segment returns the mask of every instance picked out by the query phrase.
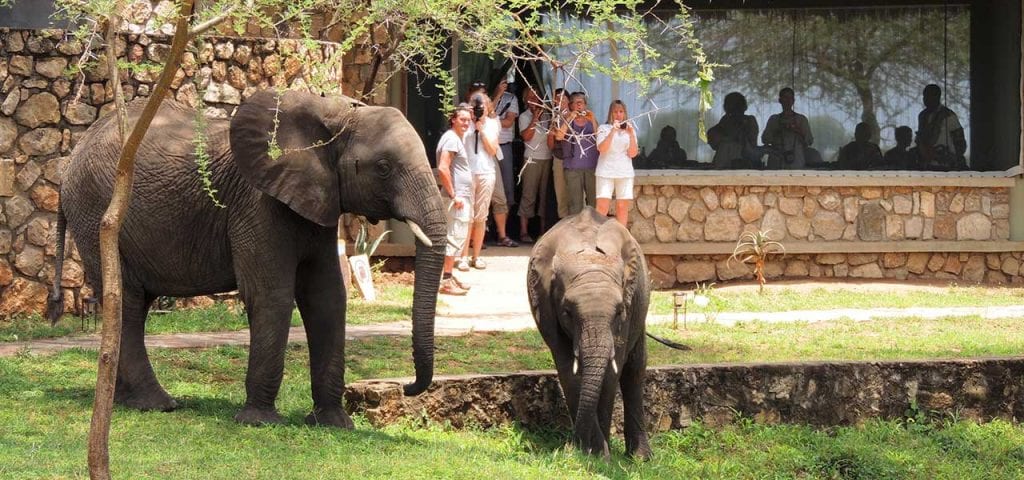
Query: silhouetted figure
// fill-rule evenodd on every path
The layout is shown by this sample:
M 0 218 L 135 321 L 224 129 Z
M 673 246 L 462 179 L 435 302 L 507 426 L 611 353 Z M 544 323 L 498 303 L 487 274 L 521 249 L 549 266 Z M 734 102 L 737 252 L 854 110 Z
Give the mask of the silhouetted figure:
M 887 170 L 913 170 L 918 168 L 918 163 L 916 155 L 917 150 L 909 148 L 912 142 L 913 130 L 908 126 L 900 126 L 895 129 L 895 137 L 897 144 L 894 148 L 886 152 L 883 158 L 883 168 Z
M 671 126 L 666 126 L 660 131 L 658 143 L 655 148 L 650 154 L 645 156 L 644 162 L 647 168 L 656 169 L 677 169 L 684 168 L 687 158 L 687 153 L 680 146 L 676 138 L 676 130 Z
M 747 102 L 744 96 L 738 92 L 730 92 L 724 99 L 723 105 L 725 113 L 718 123 L 707 131 L 708 145 L 716 151 L 712 163 L 715 169 L 745 168 L 761 168 L 761 150 L 756 146 L 759 127 L 755 117 L 745 114 L 747 107 Z
M 963 128 L 954 112 L 941 104 L 941 88 L 934 84 L 930 84 L 923 89 L 923 102 L 926 108 L 921 111 L 918 117 L 918 127 L 916 140 L 917 149 L 922 168 L 929 170 L 959 170 L 967 168 L 965 156 L 967 146 Z
M 793 108 L 795 101 L 795 94 L 792 88 L 786 87 L 779 92 L 779 102 L 782 108 L 782 112 L 771 116 L 762 135 L 762 142 L 769 147 L 768 169 L 804 169 L 809 161 L 808 157 L 821 158 L 817 151 L 808 153 L 813 142 L 813 136 L 807 118 L 803 115 L 795 112 Z
M 869 124 L 865 122 L 861 122 L 856 125 L 854 140 L 840 149 L 838 156 L 838 168 L 844 170 L 870 170 L 879 169 L 882 165 L 882 154 L 879 146 L 871 141 L 871 128 Z

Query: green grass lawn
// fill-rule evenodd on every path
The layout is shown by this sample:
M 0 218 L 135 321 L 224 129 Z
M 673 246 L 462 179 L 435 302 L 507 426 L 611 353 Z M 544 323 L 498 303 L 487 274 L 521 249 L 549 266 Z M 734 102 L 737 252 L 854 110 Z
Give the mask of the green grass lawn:
M 980 425 L 951 419 L 870 421 L 862 426 L 820 429 L 786 425 L 766 426 L 742 418 L 735 425 L 714 431 L 697 424 L 683 431 L 653 434 L 654 461 L 638 465 L 622 457 L 622 441 L 614 441 L 612 462 L 595 461 L 564 446 L 569 434 L 564 431 L 532 431 L 513 426 L 490 429 L 454 430 L 443 425 L 410 423 L 376 429 L 357 416 L 355 432 L 301 426 L 310 405 L 306 347 L 290 345 L 278 407 L 289 425 L 257 428 L 239 426 L 230 419 L 244 401 L 245 348 L 227 347 L 199 350 L 151 350 L 157 375 L 182 406 L 171 414 L 116 409 L 111 434 L 112 472 L 118 478 L 308 479 L 313 478 L 451 478 L 455 479 L 584 478 L 807 478 L 1014 479 L 1024 477 L 1024 427 L 1000 421 Z M 74 350 L 43 357 L 24 355 L 0 360 L 0 478 L 86 478 L 85 448 L 96 363 L 95 351 Z M 548 368 L 551 360 L 535 332 L 438 339 L 438 374 Z M 408 338 L 350 342 L 348 381 L 412 374 Z M 686 361 L 664 347 L 652 345 L 653 363 Z
M 204 308 L 151 312 L 146 324 L 147 334 L 236 331 L 247 328 L 248 324 L 242 306 L 238 304 L 217 303 Z M 347 324 L 354 325 L 407 321 L 411 319 L 412 285 L 393 284 L 379 289 L 376 301 L 371 303 L 353 293 L 348 300 Z M 8 322 L 0 322 L 0 342 L 21 341 L 98 332 L 100 320 L 97 316 L 95 331 L 90 318 L 83 324 L 83 320 L 73 315 L 64 315 L 54 328 L 50 326 L 48 321 L 37 315 L 15 317 Z M 301 318 L 297 309 L 292 313 L 291 326 L 301 326 Z
M 675 330 L 660 324 L 649 328 L 651 332 L 689 346 L 693 350 L 679 351 L 648 340 L 649 365 L 737 362 L 838 360 L 884 360 L 942 358 L 958 358 L 1020 355 L 1024 350 L 1024 321 L 1020 319 L 983 319 L 976 317 L 950 317 L 937 319 L 892 318 L 861 322 L 847 320 L 815 323 L 775 323 L 749 322 L 730 326 L 702 323 Z M 438 371 L 455 374 L 508 372 L 524 370 L 553 369 L 550 355 L 537 332 L 530 330 L 521 332 L 481 333 L 463 337 L 438 338 L 436 362 Z M 409 338 L 377 337 L 350 343 L 348 354 L 349 371 L 361 378 L 372 378 L 413 375 L 409 360 Z
M 839 285 L 810 289 L 796 289 L 770 285 L 762 296 L 751 290 L 711 289 L 712 306 L 719 312 L 775 312 L 801 310 L 892 308 L 927 307 L 933 308 L 952 307 L 1007 306 L 1024 304 L 1024 288 L 988 287 L 969 287 L 951 286 L 945 289 L 909 290 L 897 294 L 849 289 Z M 672 314 L 673 302 L 672 291 L 657 291 L 652 293 L 651 313 Z M 702 312 L 702 308 L 689 304 L 690 311 Z M 688 298 L 692 298 L 692 291 Z

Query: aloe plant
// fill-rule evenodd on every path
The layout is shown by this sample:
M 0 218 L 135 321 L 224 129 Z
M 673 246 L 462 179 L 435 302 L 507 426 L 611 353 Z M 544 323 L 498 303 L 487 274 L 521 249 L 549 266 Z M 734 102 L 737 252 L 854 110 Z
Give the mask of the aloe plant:
M 766 263 L 772 255 L 785 255 L 785 248 L 781 243 L 769 238 L 770 230 L 759 231 L 747 232 L 740 236 L 729 260 L 737 260 L 745 264 L 753 264 L 754 273 L 759 284 L 759 294 L 763 295 L 765 280 L 764 272 Z
M 375 239 L 371 242 L 368 238 L 369 236 L 367 227 L 365 222 L 360 224 L 360 228 L 354 244 L 354 250 L 357 255 L 365 255 L 369 258 L 372 257 L 377 248 L 387 234 L 391 233 L 391 230 L 387 230 L 382 233 Z

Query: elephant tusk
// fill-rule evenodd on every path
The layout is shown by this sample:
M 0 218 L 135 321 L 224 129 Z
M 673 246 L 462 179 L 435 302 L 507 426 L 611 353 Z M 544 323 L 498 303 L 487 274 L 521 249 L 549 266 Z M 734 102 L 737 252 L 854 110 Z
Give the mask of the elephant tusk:
M 406 220 L 406 222 L 410 228 L 412 232 L 425 246 L 429 247 L 433 246 L 432 242 L 423 231 L 419 225 L 414 222 L 410 220 Z
M 578 373 L 578 359 L 575 359 L 574 357 L 573 369 L 573 373 L 574 375 Z
M 611 365 L 614 373 L 617 375 L 618 373 L 618 369 L 617 364 L 615 359 L 613 358 L 611 361 Z

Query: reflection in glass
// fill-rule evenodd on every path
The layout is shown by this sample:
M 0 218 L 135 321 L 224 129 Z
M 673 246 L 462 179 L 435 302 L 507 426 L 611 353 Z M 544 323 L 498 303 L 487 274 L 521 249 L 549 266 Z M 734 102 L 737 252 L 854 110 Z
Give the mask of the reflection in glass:
M 901 153 L 883 159 L 875 169 L 956 169 L 970 166 L 970 153 L 964 144 L 960 164 L 941 167 L 907 159 L 915 145 L 897 147 L 895 132 L 899 125 L 919 129 L 918 114 L 923 110 L 922 89 L 931 83 L 941 87 L 943 104 L 960 115 L 963 138 L 971 138 L 966 115 L 970 110 L 970 13 L 966 7 L 954 6 L 895 7 L 757 10 L 753 9 L 697 11 L 697 34 L 713 61 L 729 65 L 717 68 L 713 90 L 716 100 L 733 91 L 744 93 L 748 104 L 747 114 L 759 125 L 767 126 L 769 117 L 778 112 L 777 94 L 784 87 L 792 87 L 797 101 L 796 110 L 805 116 L 813 137 L 814 152 L 797 168 L 838 169 L 839 150 L 853 138 L 856 124 L 865 123 L 871 141 L 885 151 L 899 148 Z M 568 90 L 586 90 L 593 106 L 606 105 L 615 97 L 625 101 L 639 129 L 638 140 L 647 153 L 645 168 L 734 168 L 731 161 L 714 161 L 717 151 L 697 136 L 697 91 L 655 84 L 641 97 L 636 86 L 592 77 L 569 80 Z M 674 142 L 688 154 L 685 160 L 651 162 Z M 686 54 L 670 46 L 667 39 L 659 45 L 658 29 L 652 28 L 649 40 L 663 55 Z M 693 78 L 696 72 L 689 58 L 677 58 L 675 68 L 681 78 Z M 763 168 L 775 167 L 768 148 L 760 163 Z M 786 168 L 784 157 L 776 167 Z M 594 54 L 609 55 L 606 50 Z

